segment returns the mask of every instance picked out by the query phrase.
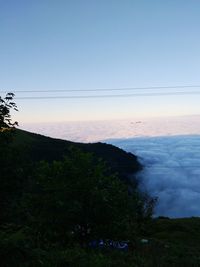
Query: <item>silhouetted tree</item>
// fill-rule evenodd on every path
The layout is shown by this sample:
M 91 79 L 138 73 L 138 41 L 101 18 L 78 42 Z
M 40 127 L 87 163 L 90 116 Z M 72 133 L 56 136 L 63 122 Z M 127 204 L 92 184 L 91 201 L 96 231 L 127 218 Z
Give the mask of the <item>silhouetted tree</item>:
M 13 102 L 14 94 L 12 93 L 7 93 L 6 97 L 4 98 L 3 99 L 0 95 L 0 131 L 4 131 L 6 129 L 14 127 L 18 125 L 19 124 L 15 121 L 16 122 L 12 122 L 11 115 L 10 113 L 11 109 L 15 109 L 13 110 L 18 111 L 16 104 Z
M 45 162 L 41 162 L 35 171 L 35 175 L 32 179 L 32 189 L 30 194 L 26 196 L 25 202 L 27 206 L 30 221 L 36 237 L 43 244 L 45 240 L 62 243 L 69 242 L 69 239 L 75 240 L 81 243 L 86 243 L 87 241 L 102 238 L 109 238 L 114 240 L 133 239 L 138 230 L 138 225 L 142 223 L 142 217 L 151 216 L 150 214 L 146 214 L 143 209 L 145 204 L 143 202 L 141 197 L 137 191 L 129 193 L 128 185 L 120 180 L 116 175 L 107 175 L 104 163 L 101 161 L 95 163 L 93 156 L 89 153 L 85 153 L 76 150 L 72 150 L 71 155 L 67 157 L 62 161 L 56 161 L 51 164 Z
M 18 124 L 15 120 L 13 123 L 11 116 L 11 110 L 17 111 L 17 105 L 13 102 L 14 94 L 12 93 L 8 93 L 5 98 L 0 97 L 0 186 L 0 204 L 1 202 L 0 209 L 0 223 L 7 221 L 8 217 L 8 213 L 13 213 L 13 208 L 18 192 L 17 190 L 21 187 L 19 178 L 20 176 L 19 155 L 18 150 L 13 147 L 13 137 L 14 129 Z

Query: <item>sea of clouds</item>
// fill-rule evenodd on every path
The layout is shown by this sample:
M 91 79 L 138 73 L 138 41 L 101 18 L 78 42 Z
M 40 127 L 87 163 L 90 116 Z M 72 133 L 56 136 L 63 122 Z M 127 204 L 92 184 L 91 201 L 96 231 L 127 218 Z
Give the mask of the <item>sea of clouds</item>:
M 181 117 L 146 119 L 138 119 L 114 121 L 86 122 L 77 122 L 34 124 L 26 124 L 22 125 L 23 129 L 62 139 L 83 142 L 90 142 L 103 141 L 117 146 L 138 156 L 140 161 L 144 165 L 144 169 L 138 176 L 141 188 L 147 191 L 153 196 L 158 198 L 155 215 L 174 217 L 181 217 L 200 216 L 200 120 L 200 116 L 185 116 Z
M 155 215 L 174 217 L 181 217 L 200 216 L 200 136 L 186 135 L 188 136 L 175 136 L 140 138 L 135 138 L 114 140 L 110 140 L 106 142 L 117 146 L 129 152 L 136 154 L 141 162 L 145 167 L 138 177 L 140 181 L 140 185 L 142 189 L 150 193 L 151 196 L 158 197 L 158 201 L 155 210 Z

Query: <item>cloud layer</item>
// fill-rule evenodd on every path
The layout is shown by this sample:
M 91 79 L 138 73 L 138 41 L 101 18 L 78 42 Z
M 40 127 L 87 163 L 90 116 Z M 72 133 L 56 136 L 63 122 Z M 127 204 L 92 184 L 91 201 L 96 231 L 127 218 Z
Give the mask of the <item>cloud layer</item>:
M 113 140 L 108 142 L 111 143 L 129 152 L 131 152 L 139 156 L 140 160 L 145 166 L 144 170 L 138 175 L 141 182 L 141 188 L 145 189 L 153 196 L 158 196 L 158 203 L 155 211 L 157 216 L 158 215 L 173 217 L 179 217 L 200 216 L 200 136 L 191 136 L 186 136 L 161 137 L 143 138 L 137 138 Z
M 102 121 L 73 122 L 47 123 L 25 123 L 20 125 L 23 129 L 39 133 L 53 137 L 58 138 L 81 142 L 94 142 L 111 138 L 125 138 L 147 136 L 158 136 L 190 134 L 200 134 L 200 115 L 194 115 L 192 116 L 169 117 L 161 118 L 136 118 L 124 120 Z

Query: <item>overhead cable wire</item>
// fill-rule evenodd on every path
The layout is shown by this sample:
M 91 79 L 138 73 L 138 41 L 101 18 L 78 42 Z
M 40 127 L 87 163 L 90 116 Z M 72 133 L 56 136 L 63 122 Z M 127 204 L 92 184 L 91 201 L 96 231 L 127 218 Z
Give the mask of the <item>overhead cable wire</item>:
M 133 87 L 115 88 L 111 88 L 87 89 L 72 89 L 46 90 L 8 90 L 11 91 L 14 93 L 49 93 L 66 92 L 97 92 L 116 91 L 124 91 L 128 90 L 132 91 L 137 90 L 150 90 L 169 89 L 176 89 L 199 88 L 200 90 L 200 85 L 179 85 L 175 86 L 156 86 L 138 87 Z M 0 93 L 6 93 L 9 91 L 2 90 L 4 91 L 0 91 Z
M 199 95 L 200 93 L 200 91 L 193 91 L 189 92 L 175 92 L 157 93 L 144 93 L 124 94 L 114 95 L 116 94 L 102 95 L 79 95 L 65 96 L 67 95 L 61 96 L 29 96 L 19 97 L 15 97 L 15 99 L 25 100 L 32 99 L 72 99 L 80 99 L 99 98 L 111 98 L 130 97 L 140 97 L 145 96 L 143 97 L 158 96 L 168 96 L 175 95 L 173 96 L 190 95 Z

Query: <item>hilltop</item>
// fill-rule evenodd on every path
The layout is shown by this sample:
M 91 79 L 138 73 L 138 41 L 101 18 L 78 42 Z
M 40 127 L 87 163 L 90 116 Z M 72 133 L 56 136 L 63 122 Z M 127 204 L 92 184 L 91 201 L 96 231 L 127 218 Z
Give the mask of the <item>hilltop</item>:
M 79 143 L 52 138 L 38 134 L 28 132 L 23 130 L 17 129 L 15 135 L 13 145 L 24 150 L 25 155 L 31 160 L 36 161 L 45 160 L 51 162 L 55 160 L 61 160 L 65 154 L 66 156 L 72 147 L 80 150 L 84 152 L 89 152 L 93 154 L 96 159 L 102 159 L 106 164 L 111 173 L 118 173 L 119 177 L 123 179 L 127 179 L 131 176 L 132 178 L 142 167 L 138 160 L 136 156 L 131 153 L 128 153 L 119 148 L 112 145 L 99 142 L 97 143 Z

